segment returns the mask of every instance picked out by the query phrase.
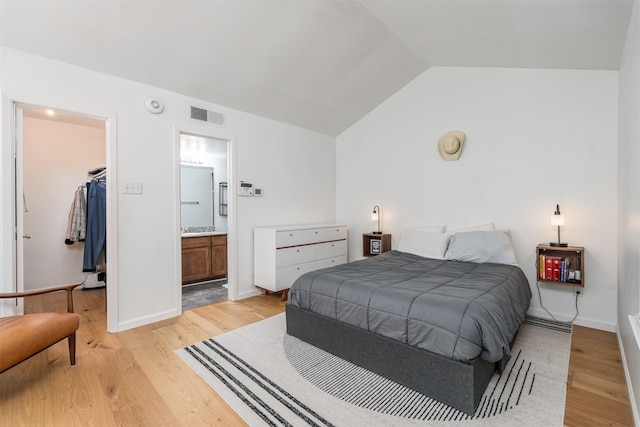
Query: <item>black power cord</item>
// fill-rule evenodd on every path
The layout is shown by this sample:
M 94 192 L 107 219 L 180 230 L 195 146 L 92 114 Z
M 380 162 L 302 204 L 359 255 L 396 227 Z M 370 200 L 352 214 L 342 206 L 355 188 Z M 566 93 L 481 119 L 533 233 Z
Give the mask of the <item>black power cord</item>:
M 555 321 L 559 323 L 568 324 L 573 324 L 573 322 L 577 317 L 579 313 L 578 308 L 578 298 L 580 294 L 580 290 L 576 290 L 575 305 L 576 313 L 573 318 L 569 321 L 561 321 L 557 320 L 549 310 L 543 305 L 541 296 L 541 292 L 538 281 L 536 281 L 536 284 L 538 292 L 540 305 L 549 315 Z

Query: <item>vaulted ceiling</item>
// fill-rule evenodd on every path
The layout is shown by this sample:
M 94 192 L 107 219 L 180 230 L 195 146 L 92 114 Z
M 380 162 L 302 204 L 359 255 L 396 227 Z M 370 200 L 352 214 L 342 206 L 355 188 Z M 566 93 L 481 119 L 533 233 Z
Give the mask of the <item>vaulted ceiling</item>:
M 182 0 L 166 1 L 55 1 L 0 1 L 0 43 L 5 46 L 128 79 L 331 135 L 338 135 L 431 66 L 493 67 L 615 70 L 619 67 L 633 4 L 633 0 L 385 0 L 203 1 Z

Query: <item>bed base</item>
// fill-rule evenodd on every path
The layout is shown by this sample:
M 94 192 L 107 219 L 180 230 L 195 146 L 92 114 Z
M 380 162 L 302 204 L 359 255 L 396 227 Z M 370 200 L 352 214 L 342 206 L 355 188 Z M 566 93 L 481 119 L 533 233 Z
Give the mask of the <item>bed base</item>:
M 493 374 L 504 366 L 504 361 L 493 363 L 478 358 L 471 364 L 462 363 L 403 343 L 398 342 L 291 305 L 287 303 L 286 310 L 287 333 L 306 342 L 432 398 L 461 411 L 472 416 Z

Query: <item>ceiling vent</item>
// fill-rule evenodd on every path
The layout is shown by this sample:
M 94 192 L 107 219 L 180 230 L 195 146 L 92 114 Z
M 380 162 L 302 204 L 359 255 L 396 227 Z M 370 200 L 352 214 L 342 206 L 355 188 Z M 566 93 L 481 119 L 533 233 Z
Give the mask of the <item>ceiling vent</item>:
M 190 117 L 193 119 L 208 122 L 216 125 L 223 126 L 225 125 L 225 116 L 221 113 L 211 111 L 191 106 L 191 113 Z

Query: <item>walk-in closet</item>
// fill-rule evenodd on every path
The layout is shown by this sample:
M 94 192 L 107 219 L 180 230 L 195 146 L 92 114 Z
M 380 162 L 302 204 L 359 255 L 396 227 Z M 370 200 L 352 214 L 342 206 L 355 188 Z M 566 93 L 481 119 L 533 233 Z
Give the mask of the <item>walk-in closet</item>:
M 103 288 L 107 283 L 105 250 L 106 233 L 106 134 L 104 121 L 44 108 L 22 107 L 22 176 L 16 179 L 22 179 L 24 209 L 22 215 L 24 233 L 22 243 L 22 276 L 25 290 L 42 288 L 61 284 L 82 282 L 85 288 Z

